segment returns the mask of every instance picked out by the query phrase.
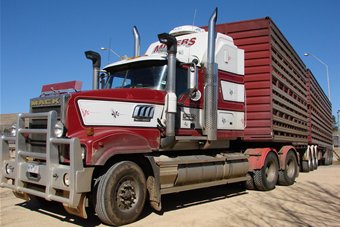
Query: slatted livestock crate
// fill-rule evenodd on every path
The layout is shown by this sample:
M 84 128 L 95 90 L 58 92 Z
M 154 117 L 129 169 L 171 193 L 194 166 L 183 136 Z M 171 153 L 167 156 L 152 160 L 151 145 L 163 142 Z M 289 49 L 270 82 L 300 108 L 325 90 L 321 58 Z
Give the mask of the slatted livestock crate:
M 328 150 L 332 149 L 332 143 L 333 145 L 332 138 L 333 133 L 332 126 L 332 121 L 331 104 L 329 100 L 324 93 L 319 84 L 310 70 L 307 70 L 307 75 L 309 79 L 307 84 L 308 94 L 307 98 L 308 102 L 308 129 L 309 127 L 308 140 L 309 144 L 314 144 L 318 145 L 322 149 Z
M 308 145 L 308 121 L 307 84 L 308 78 L 306 74 L 306 67 L 292 47 L 274 23 L 270 18 L 258 19 L 217 25 L 217 31 L 231 36 L 238 47 L 245 50 L 245 79 L 246 101 L 246 127 L 244 140 L 249 141 L 274 142 L 290 143 L 304 145 Z

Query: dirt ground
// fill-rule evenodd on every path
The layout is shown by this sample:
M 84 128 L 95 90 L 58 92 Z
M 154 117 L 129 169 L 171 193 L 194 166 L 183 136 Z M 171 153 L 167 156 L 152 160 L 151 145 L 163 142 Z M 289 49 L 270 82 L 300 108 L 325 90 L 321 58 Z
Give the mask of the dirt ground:
M 340 226 L 340 163 L 330 166 L 321 166 L 315 171 L 308 173 L 300 173 L 294 185 L 289 187 L 277 186 L 275 190 L 268 192 L 249 191 L 242 190 L 238 185 L 229 185 L 168 195 L 163 197 L 163 214 L 156 214 L 147 208 L 140 220 L 127 226 L 131 227 L 140 226 L 186 226 L 301 226 Z M 66 213 L 60 204 L 52 203 L 39 207 L 38 203 L 25 201 L 15 198 L 10 190 L 1 188 L 0 193 L 1 205 L 0 226 L 103 226 L 95 215 L 89 215 L 89 219 L 85 220 Z

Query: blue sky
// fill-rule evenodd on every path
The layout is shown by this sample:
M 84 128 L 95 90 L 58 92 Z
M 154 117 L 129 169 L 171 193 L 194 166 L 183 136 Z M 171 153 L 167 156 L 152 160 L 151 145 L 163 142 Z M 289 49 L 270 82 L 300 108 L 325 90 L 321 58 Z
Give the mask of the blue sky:
M 291 0 L 279 1 L 269 0 L 217 1 L 148 1 L 78 0 L 1 0 L 1 94 L 0 113 L 8 113 L 27 112 L 29 108 L 29 99 L 39 95 L 43 84 L 75 80 L 83 80 L 83 91 L 91 88 L 92 76 L 90 60 L 85 59 L 83 51 L 92 50 L 101 52 L 103 65 L 108 63 L 108 53 L 99 51 L 101 46 L 108 47 L 111 39 L 111 48 L 121 55 L 133 56 L 133 45 L 132 26 L 137 25 L 141 36 L 141 53 L 145 52 L 149 44 L 157 39 L 157 34 L 170 31 L 173 27 L 193 23 L 194 13 L 196 9 L 195 25 L 201 26 L 206 24 L 214 8 L 219 7 L 218 23 L 223 23 L 264 17 L 270 16 L 314 74 L 327 95 L 327 84 L 325 67 L 313 58 L 303 56 L 303 52 L 309 52 L 317 56 L 328 64 L 331 84 L 331 98 L 334 116 L 340 107 L 340 1 L 334 0 Z M 119 60 L 111 54 L 110 61 Z

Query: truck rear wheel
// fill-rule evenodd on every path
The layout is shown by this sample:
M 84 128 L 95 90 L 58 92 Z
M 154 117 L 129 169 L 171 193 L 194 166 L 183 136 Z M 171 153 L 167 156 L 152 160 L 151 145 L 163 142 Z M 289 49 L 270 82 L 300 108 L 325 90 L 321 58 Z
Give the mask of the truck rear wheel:
M 298 166 L 296 157 L 293 151 L 289 151 L 287 154 L 285 162 L 285 168 L 284 170 L 280 170 L 279 173 L 278 184 L 286 186 L 294 184 L 298 171 Z
M 266 191 L 274 189 L 278 179 L 278 161 L 276 156 L 273 152 L 269 152 L 265 160 L 264 166 L 259 170 L 254 171 L 254 182 L 257 189 L 262 191 Z
M 303 160 L 301 164 L 302 170 L 302 172 L 309 172 L 311 167 L 310 162 L 309 160 Z
M 130 223 L 136 220 L 140 215 L 144 207 L 146 196 L 146 183 L 144 173 L 138 165 L 129 161 L 125 161 L 113 165 L 103 176 L 98 185 L 95 209 L 98 216 L 102 222 L 111 225 L 122 225 Z

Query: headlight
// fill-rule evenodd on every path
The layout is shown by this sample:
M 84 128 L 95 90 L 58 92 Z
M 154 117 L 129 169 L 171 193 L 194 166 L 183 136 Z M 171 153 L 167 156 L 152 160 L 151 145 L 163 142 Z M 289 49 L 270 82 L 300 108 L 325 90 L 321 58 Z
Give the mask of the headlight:
M 13 172 L 14 170 L 14 166 L 13 168 L 10 164 L 6 164 L 5 169 L 6 173 L 9 174 Z
M 55 126 L 55 131 L 54 129 L 55 136 L 59 138 L 63 136 L 65 133 L 65 129 L 64 124 L 60 121 L 58 121 Z
M 17 128 L 16 123 L 13 123 L 11 126 L 10 131 L 10 135 L 14 137 L 15 137 L 17 132 Z
M 81 156 L 82 160 L 84 160 L 86 156 L 86 148 L 83 146 L 81 146 Z
M 63 181 L 64 185 L 68 187 L 69 185 L 70 187 L 70 178 L 68 173 L 65 173 L 63 177 Z

